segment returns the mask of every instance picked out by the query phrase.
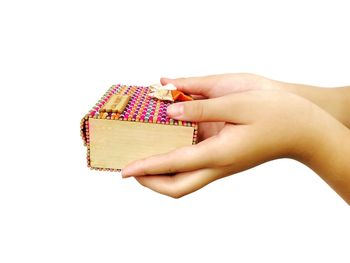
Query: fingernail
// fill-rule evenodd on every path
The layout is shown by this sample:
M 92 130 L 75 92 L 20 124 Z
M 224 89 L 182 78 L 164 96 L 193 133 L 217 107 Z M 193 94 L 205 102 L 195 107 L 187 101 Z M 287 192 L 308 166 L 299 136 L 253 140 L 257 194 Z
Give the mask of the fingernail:
M 127 178 L 133 175 L 132 174 L 131 172 L 133 172 L 129 170 L 131 169 L 126 168 L 122 169 L 121 173 L 122 177 L 123 178 Z
M 167 111 L 168 115 L 172 116 L 170 117 L 176 117 L 174 118 L 182 116 L 184 111 L 184 106 L 182 104 L 178 103 L 174 104 L 173 104 L 169 106 L 168 105 Z

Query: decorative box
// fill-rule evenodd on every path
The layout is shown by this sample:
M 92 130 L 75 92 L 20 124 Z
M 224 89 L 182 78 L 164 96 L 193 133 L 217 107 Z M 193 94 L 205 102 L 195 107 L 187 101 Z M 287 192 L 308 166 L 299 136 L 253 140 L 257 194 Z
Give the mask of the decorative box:
M 84 117 L 81 121 L 80 128 L 82 138 L 87 149 L 87 163 L 89 168 L 100 170 L 119 171 L 129 163 L 135 160 L 140 159 L 154 155 L 168 152 L 177 148 L 193 144 L 197 142 L 197 123 L 182 121 L 172 119 L 167 116 L 167 107 L 171 104 L 176 102 L 156 98 L 152 87 L 117 85 L 113 85 Z

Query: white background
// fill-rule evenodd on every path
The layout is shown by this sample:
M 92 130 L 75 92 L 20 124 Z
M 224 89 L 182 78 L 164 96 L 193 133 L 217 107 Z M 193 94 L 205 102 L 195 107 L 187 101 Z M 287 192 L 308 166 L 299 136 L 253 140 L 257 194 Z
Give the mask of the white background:
M 0 1 L 0 95 L 2 113 L 0 135 L 1 166 L 0 189 L 0 262 L 245 262 L 350 262 L 350 207 L 309 169 L 292 160 L 278 160 L 216 182 L 195 193 L 177 200 L 160 195 L 140 186 L 132 179 L 122 180 L 117 173 L 91 171 L 85 167 L 85 149 L 79 136 L 79 121 L 110 86 L 117 83 L 147 85 L 158 81 L 160 76 L 174 77 L 231 72 L 251 72 L 280 80 L 332 87 L 350 84 L 350 18 L 348 1 L 211 1 L 56 1 Z

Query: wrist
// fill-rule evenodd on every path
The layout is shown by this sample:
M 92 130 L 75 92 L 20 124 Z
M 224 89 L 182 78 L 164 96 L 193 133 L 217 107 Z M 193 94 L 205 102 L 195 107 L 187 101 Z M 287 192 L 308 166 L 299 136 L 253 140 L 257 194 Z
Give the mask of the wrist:
M 313 131 L 314 135 L 307 147 L 304 154 L 298 156 L 300 162 L 301 162 L 310 168 L 316 173 L 341 196 L 350 204 L 350 164 L 349 160 L 350 152 L 350 131 L 343 125 L 330 116 L 329 115 L 322 118 L 322 122 L 318 122 L 319 124 L 318 128 Z
M 325 88 L 307 85 L 279 82 L 276 87 L 280 90 L 291 93 L 295 94 L 308 100 L 319 106 L 321 108 L 326 111 L 346 126 L 350 128 L 350 117 L 348 117 L 350 96 L 350 87 L 334 88 Z

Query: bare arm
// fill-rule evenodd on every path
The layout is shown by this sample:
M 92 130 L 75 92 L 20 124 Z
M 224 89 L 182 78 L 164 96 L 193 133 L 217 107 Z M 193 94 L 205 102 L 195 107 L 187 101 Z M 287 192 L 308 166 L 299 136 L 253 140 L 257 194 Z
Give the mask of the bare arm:
M 202 134 L 200 143 L 192 146 L 181 148 L 171 152 L 137 161 L 129 165 L 122 171 L 123 177 L 133 176 L 143 185 L 157 192 L 177 198 L 197 190 L 213 181 L 242 171 L 271 160 L 279 158 L 293 158 L 303 163 L 311 168 L 341 196 L 350 205 L 350 140 L 349 117 L 350 88 L 325 89 L 303 85 L 285 83 L 274 81 L 254 75 L 246 74 L 227 74 L 221 75 L 172 80 L 162 79 L 162 84 L 171 82 L 180 89 L 191 94 L 199 95 L 206 99 L 182 103 L 177 103 L 168 108 L 168 114 L 175 119 L 199 122 L 199 128 L 208 132 Z
M 346 126 L 350 129 L 350 87 L 328 88 L 324 88 L 306 85 L 286 83 L 281 83 L 281 89 L 290 92 L 294 93 L 307 99 L 311 101 L 329 113 Z
M 328 184 L 350 205 L 350 130 L 339 123 L 332 121 L 332 119 L 326 120 L 324 122 L 319 124 L 324 131 L 318 135 L 317 142 L 318 142 L 314 149 L 309 149 L 315 153 L 308 159 L 303 161 L 304 164 L 308 166 L 313 170 Z

